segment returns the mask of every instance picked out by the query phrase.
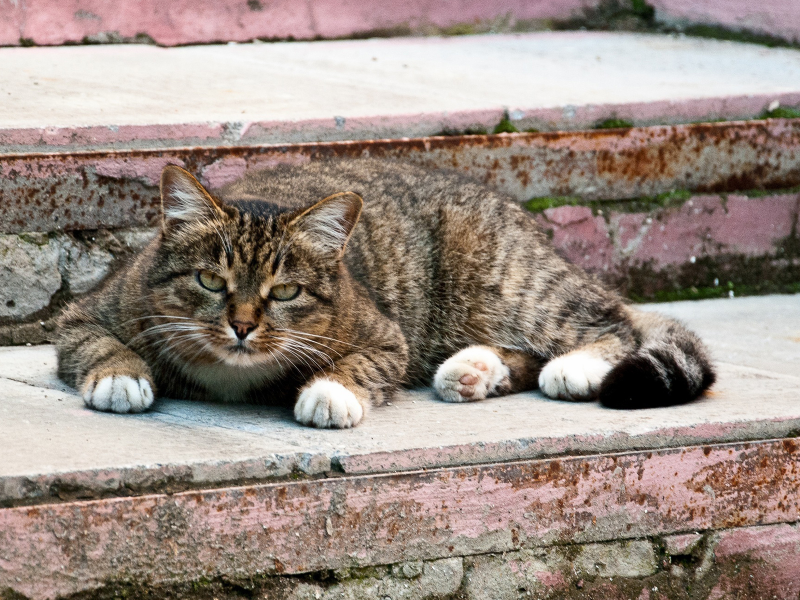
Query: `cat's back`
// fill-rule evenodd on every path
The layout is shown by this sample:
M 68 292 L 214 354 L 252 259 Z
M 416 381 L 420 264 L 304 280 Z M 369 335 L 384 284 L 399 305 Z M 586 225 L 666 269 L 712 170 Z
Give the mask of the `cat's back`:
M 346 159 L 342 160 L 318 161 L 300 166 L 284 165 L 269 169 L 250 171 L 241 179 L 218 190 L 217 194 L 220 198 L 249 212 L 265 215 L 300 209 L 338 192 L 351 191 L 361 195 L 365 202 L 364 217 L 394 207 L 413 221 L 440 212 L 444 208 L 460 208 L 466 211 L 482 213 L 500 209 L 509 203 L 507 199 L 455 171 L 429 169 L 397 161 L 369 159 Z

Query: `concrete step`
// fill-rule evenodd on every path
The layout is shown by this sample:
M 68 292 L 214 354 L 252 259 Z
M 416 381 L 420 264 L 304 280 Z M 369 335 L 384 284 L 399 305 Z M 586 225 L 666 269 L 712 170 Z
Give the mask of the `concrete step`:
M 513 580 L 521 585 L 491 597 L 513 598 L 522 585 L 542 594 L 604 585 L 626 597 L 675 581 L 693 581 L 710 591 L 747 594 L 754 589 L 798 593 L 799 532 L 792 524 L 800 520 L 800 452 L 794 438 L 800 428 L 800 295 L 653 305 L 647 308 L 680 318 L 706 339 L 719 366 L 719 381 L 707 397 L 689 406 L 619 413 L 596 405 L 550 401 L 534 392 L 463 405 L 438 403 L 427 389 L 410 391 L 378 410 L 354 431 L 320 431 L 297 426 L 288 410 L 160 399 L 147 414 L 122 416 L 88 411 L 78 396 L 56 380 L 52 347 L 0 349 L 0 586 L 30 598 L 53 598 L 81 592 L 156 589 L 187 584 L 248 581 L 269 598 L 341 597 L 375 597 L 357 586 L 409 588 L 408 598 L 482 597 L 480 588 Z M 287 579 L 287 575 L 339 569 L 337 576 Z M 575 544 L 569 557 L 553 544 Z M 425 582 L 440 591 L 414 590 Z
M 362 1 L 355 5 L 342 0 L 316 0 L 301 5 L 285 0 L 267 2 L 224 0 L 173 1 L 166 7 L 155 1 L 83 2 L 66 3 L 55 0 L 29 0 L 0 4 L 0 45 L 55 45 L 67 43 L 156 43 L 167 46 L 226 41 L 247 41 L 253 39 L 307 39 L 447 33 L 452 34 L 587 26 L 597 28 L 641 28 L 685 30 L 701 33 L 734 34 L 743 30 L 773 40 L 800 41 L 800 10 L 796 3 L 777 0 L 720 3 L 713 0 L 654 0 L 650 2 L 603 2 L 599 0 L 544 0 L 533 2 L 498 0 L 487 2 L 445 0 L 437 2 L 389 2 L 385 0 Z
M 32 48 L 0 48 L 0 144 L 4 153 L 15 152 L 243 145 L 428 136 L 442 132 L 493 131 L 506 112 L 516 129 L 559 130 L 590 128 L 611 118 L 639 125 L 752 118 L 772 107 L 800 105 L 800 51 L 674 36 L 577 32 L 531 34 L 299 43 L 163 48 L 140 46 Z
M 375 156 L 461 170 L 527 203 L 563 253 L 636 299 L 687 298 L 799 290 L 800 119 L 782 119 L 586 130 L 612 118 L 640 125 L 759 116 L 777 105 L 800 105 L 800 51 L 667 36 L 573 32 L 430 39 L 404 39 L 169 48 L 133 46 L 0 49 L 0 130 L 0 297 L 0 345 L 45 342 L 52 318 L 66 301 L 89 292 L 147 241 L 158 218 L 158 177 L 165 164 L 183 165 L 212 188 L 232 181 L 250 169 L 336 157 Z M 542 132 L 409 137 L 495 130 L 536 129 Z

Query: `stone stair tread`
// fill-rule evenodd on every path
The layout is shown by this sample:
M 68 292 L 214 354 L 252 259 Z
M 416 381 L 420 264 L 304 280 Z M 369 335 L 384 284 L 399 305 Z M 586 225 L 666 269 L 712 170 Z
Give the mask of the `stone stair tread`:
M 407 38 L 320 42 L 218 45 L 165 48 L 137 45 L 0 48 L 0 144 L 8 151 L 98 147 L 136 147 L 268 143 L 430 135 L 446 129 L 461 130 L 475 126 L 494 127 L 507 109 L 517 125 L 553 129 L 591 127 L 597 120 L 616 115 L 641 124 L 755 116 L 773 101 L 800 104 L 800 51 L 677 36 L 592 32 L 544 32 L 529 34 L 478 35 L 449 38 Z
M 391 405 L 374 410 L 359 428 L 343 431 L 313 430 L 294 423 L 289 409 L 159 400 L 152 411 L 141 415 L 111 415 L 87 410 L 78 395 L 55 379 L 55 349 L 47 346 L 0 349 L 0 439 L 4 439 L 0 464 L 0 503 L 33 502 L 52 493 L 53 486 L 114 495 L 130 488 L 157 491 L 168 485 L 210 487 L 244 481 L 268 481 L 297 471 L 316 476 L 333 471 L 356 475 L 508 461 L 567 454 L 591 454 L 793 436 L 800 425 L 800 295 L 700 301 L 647 306 L 681 318 L 705 337 L 719 363 L 719 381 L 710 396 L 689 406 L 618 413 L 595 405 L 547 400 L 535 392 L 456 406 L 436 401 L 428 390 L 405 391 Z M 768 355 L 769 347 L 760 341 L 767 337 L 780 344 L 780 355 Z

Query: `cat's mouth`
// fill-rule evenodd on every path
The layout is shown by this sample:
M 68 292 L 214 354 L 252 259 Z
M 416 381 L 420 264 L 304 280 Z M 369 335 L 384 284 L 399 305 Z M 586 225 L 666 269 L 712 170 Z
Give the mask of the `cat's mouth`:
M 229 352 L 235 355 L 250 355 L 256 353 L 253 349 L 247 346 L 245 342 L 239 341 L 234 345 L 227 348 Z

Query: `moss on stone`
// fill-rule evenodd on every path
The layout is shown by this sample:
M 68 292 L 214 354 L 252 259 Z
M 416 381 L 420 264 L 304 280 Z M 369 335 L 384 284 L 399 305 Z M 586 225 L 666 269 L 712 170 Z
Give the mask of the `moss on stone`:
M 782 118 L 800 118 L 800 108 L 779 106 L 771 110 L 766 110 L 757 118 L 761 119 Z
M 532 198 L 523 205 L 529 212 L 540 213 L 547 209 L 562 206 L 570 206 L 587 205 L 591 203 L 585 202 L 580 198 L 576 197 L 568 197 L 542 197 Z
M 607 200 L 584 200 L 580 197 L 570 196 L 535 197 L 525 202 L 523 206 L 531 212 L 539 213 L 547 209 L 562 206 L 584 206 L 588 207 L 598 214 L 606 214 L 611 211 L 620 212 L 649 212 L 655 209 L 681 206 L 694 196 L 691 191 L 679 189 L 662 193 L 654 196 L 629 199 Z
M 760 295 L 779 293 L 800 293 L 800 266 L 795 263 L 794 256 L 788 256 L 784 247 L 780 247 L 775 255 L 752 257 L 742 255 L 706 256 L 697 258 L 695 263 L 688 263 L 657 269 L 650 264 L 626 269 L 624 274 L 612 283 L 634 302 L 660 302 Z
M 450 36 L 469 35 L 476 33 L 476 28 L 474 24 L 466 23 L 460 23 L 448 27 L 442 28 L 441 33 L 446 36 Z
M 769 47 L 780 47 L 799 48 L 800 44 L 795 43 L 769 34 L 757 32 L 745 29 L 732 29 L 724 27 L 720 25 L 708 24 L 695 24 L 684 27 L 681 32 L 687 35 L 705 38 L 743 43 L 748 43 L 761 45 Z
M 632 122 L 623 119 L 617 118 L 611 118 L 598 122 L 594 127 L 594 129 L 609 129 L 626 128 L 630 128 L 634 126 Z
M 655 8 L 646 0 L 603 0 L 588 5 L 568 19 L 552 22 L 552 28 L 558 30 L 572 30 L 581 29 L 607 31 L 630 31 L 669 34 L 680 34 L 697 37 L 743 43 L 757 44 L 770 47 L 800 48 L 800 43 L 765 33 L 744 29 L 736 29 L 713 24 L 696 23 L 687 25 L 661 22 L 657 21 Z
M 513 124 L 506 115 L 495 127 L 493 130 L 493 134 L 508 133 L 518 133 L 519 129 Z
M 749 198 L 759 198 L 771 196 L 800 194 L 800 185 L 788 188 L 764 189 L 749 190 L 737 193 Z

